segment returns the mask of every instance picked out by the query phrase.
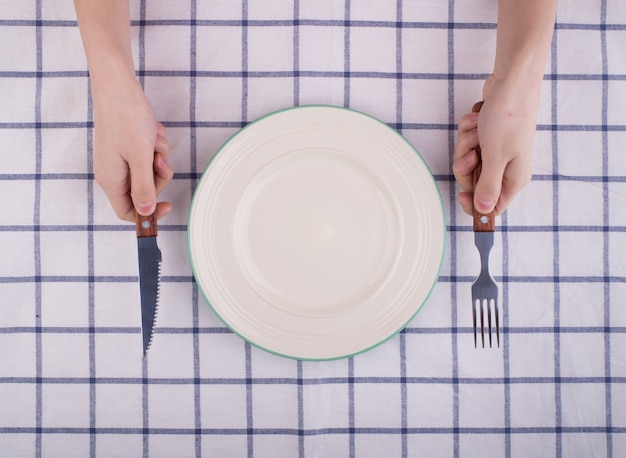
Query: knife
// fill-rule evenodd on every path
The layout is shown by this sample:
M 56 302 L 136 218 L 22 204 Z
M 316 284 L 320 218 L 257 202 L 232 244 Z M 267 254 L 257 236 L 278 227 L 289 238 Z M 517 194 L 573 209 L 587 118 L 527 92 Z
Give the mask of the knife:
M 151 343 L 158 302 L 160 283 L 160 267 L 162 258 L 161 253 L 157 245 L 158 228 L 155 214 L 147 216 L 136 214 L 136 231 L 138 247 L 139 276 L 141 305 L 142 326 L 143 348 L 143 353 L 144 359 Z

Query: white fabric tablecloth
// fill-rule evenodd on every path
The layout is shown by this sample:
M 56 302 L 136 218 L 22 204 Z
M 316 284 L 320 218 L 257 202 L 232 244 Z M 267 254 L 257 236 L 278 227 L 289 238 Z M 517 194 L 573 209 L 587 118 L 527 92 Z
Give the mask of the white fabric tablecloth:
M 514 456 L 626 456 L 626 1 L 571 0 L 559 5 L 555 35 L 544 81 L 531 182 L 499 221 L 491 260 L 503 303 L 502 348 L 475 351 L 471 326 L 470 286 L 480 267 L 468 217 L 460 210 L 450 166 L 458 119 L 481 97 L 482 84 L 494 64 L 496 1 L 308 0 L 132 1 L 132 37 L 138 75 L 158 117 L 167 127 L 176 175 L 163 197 L 174 203 L 174 211 L 160 223 L 159 244 L 164 256 L 161 298 L 156 333 L 147 360 L 142 360 L 136 244 L 133 226 L 118 221 L 92 175 L 93 126 L 86 64 L 71 1 L 0 1 L 0 455 L 10 457 L 163 456 L 277 457 Z M 327 362 L 302 362 L 274 356 L 245 343 L 217 319 L 196 288 L 187 256 L 186 223 L 194 185 L 213 154 L 233 133 L 254 119 L 280 108 L 306 104 L 333 104 L 367 112 L 396 129 L 418 149 L 435 176 L 443 198 L 448 227 L 445 263 L 432 296 L 404 331 L 377 348 L 352 358 Z

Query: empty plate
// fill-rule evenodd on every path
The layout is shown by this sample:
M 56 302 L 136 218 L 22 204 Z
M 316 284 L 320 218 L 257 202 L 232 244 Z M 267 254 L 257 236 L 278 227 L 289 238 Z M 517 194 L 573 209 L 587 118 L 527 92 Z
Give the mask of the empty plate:
M 220 319 L 237 334 L 256 346 L 287 357 L 316 360 L 340 358 L 360 353 L 388 339 L 405 327 L 426 300 L 438 278 L 445 242 L 445 219 L 438 187 L 421 157 L 403 137 L 383 123 L 361 113 L 342 108 L 326 106 L 306 106 L 275 112 L 241 129 L 219 150 L 199 180 L 191 206 L 188 230 L 190 260 L 199 289 Z

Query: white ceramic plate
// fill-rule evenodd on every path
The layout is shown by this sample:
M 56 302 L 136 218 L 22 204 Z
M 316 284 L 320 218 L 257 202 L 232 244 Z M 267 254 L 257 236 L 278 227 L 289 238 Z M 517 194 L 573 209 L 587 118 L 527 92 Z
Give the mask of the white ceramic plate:
M 220 149 L 200 178 L 191 206 L 188 233 L 191 264 L 200 290 L 217 315 L 237 334 L 264 350 L 292 358 L 319 360 L 351 356 L 381 343 L 404 328 L 427 299 L 438 277 L 445 244 L 445 220 L 439 191 L 424 161 L 406 140 L 385 124 L 358 112 L 330 106 L 307 106 L 275 112 L 243 128 Z

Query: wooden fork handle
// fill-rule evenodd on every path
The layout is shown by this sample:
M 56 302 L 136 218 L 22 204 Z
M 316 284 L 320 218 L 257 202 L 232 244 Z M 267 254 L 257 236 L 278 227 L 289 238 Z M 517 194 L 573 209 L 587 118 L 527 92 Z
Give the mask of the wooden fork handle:
M 474 232 L 495 232 L 495 209 L 487 214 L 479 213 L 474 207 L 473 214 L 473 228 Z M 475 188 L 482 170 L 482 163 L 480 146 L 477 146 L 475 150 L 478 157 L 478 163 L 473 173 L 473 190 Z M 484 102 L 481 101 L 474 104 L 472 108 L 472 112 L 479 112 Z

